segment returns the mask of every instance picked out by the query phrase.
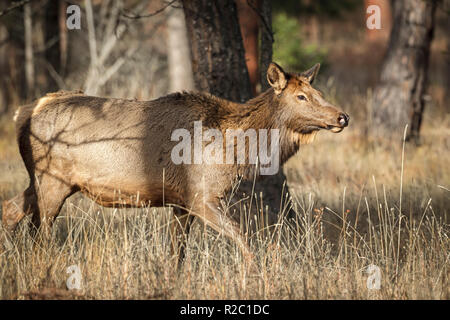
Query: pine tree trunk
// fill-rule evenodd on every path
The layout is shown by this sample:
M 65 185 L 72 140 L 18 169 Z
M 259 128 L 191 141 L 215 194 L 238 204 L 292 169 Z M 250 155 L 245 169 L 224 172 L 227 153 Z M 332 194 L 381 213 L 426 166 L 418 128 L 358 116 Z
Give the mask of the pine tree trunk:
M 178 8 L 169 8 L 167 11 L 167 22 L 168 40 L 167 44 L 168 52 L 168 58 L 170 85 L 169 92 L 175 92 L 185 90 L 194 90 L 194 83 L 190 55 L 190 50 L 187 37 L 186 25 L 183 10 Z
M 372 132 L 375 137 L 400 137 L 406 124 L 409 124 L 408 138 L 418 142 L 419 134 L 425 102 L 424 97 L 426 91 L 430 46 L 433 36 L 435 12 L 437 1 L 415 0 L 397 0 L 392 2 L 393 16 L 393 26 L 390 37 L 387 53 L 382 66 L 380 83 L 375 90 L 372 105 L 373 120 L 372 125 Z
M 58 82 L 52 76 L 49 69 L 51 68 L 53 72 L 60 74 L 61 72 L 61 48 L 58 42 L 61 41 L 60 36 L 59 13 L 60 5 L 59 1 L 50 1 L 43 6 L 42 18 L 45 22 L 45 46 L 50 46 L 45 51 L 45 55 L 46 65 L 43 66 L 44 72 L 47 78 L 47 84 L 46 88 L 41 88 L 46 92 L 58 90 L 59 88 Z
M 259 36 L 259 18 L 256 10 L 260 11 L 260 0 L 236 0 L 236 2 L 240 27 L 242 37 L 245 51 L 245 58 L 246 64 L 249 74 L 253 96 L 257 95 L 257 89 L 259 82 L 259 43 L 258 34 Z
M 261 16 L 260 20 L 261 38 L 260 63 L 261 92 L 263 92 L 269 88 L 270 86 L 267 81 L 267 77 L 266 75 L 269 64 L 272 62 L 272 55 L 273 51 L 272 48 L 274 40 L 273 36 L 271 12 L 271 4 L 270 0 L 261 0 Z
M 237 102 L 244 102 L 252 97 L 252 93 L 247 68 L 246 68 L 244 47 L 239 27 L 236 6 L 233 0 L 214 1 L 204 0 L 183 0 L 189 41 L 191 45 L 193 74 L 197 89 Z M 243 194 L 252 199 L 252 214 L 256 212 L 255 208 L 259 206 L 258 214 L 261 214 L 261 202 L 265 206 L 264 213 L 268 213 L 269 223 L 274 223 L 282 205 L 281 198 L 286 199 L 287 188 L 285 184 L 286 178 L 281 168 L 278 174 L 270 176 L 262 176 L 254 186 L 253 181 L 242 181 L 232 203 L 241 200 Z M 270 11 L 270 0 L 262 0 L 261 16 L 265 18 L 260 23 L 262 30 L 260 66 L 262 77 L 262 86 L 263 90 L 267 89 L 266 71 L 272 56 L 272 44 L 273 40 L 271 28 Z M 251 205 L 247 201 L 247 209 Z
M 195 85 L 198 90 L 209 92 L 220 97 L 235 101 L 244 102 L 252 97 L 251 86 L 245 60 L 245 53 L 239 26 L 236 6 L 234 0 L 182 0 L 188 33 L 188 37 L 191 45 L 192 63 Z

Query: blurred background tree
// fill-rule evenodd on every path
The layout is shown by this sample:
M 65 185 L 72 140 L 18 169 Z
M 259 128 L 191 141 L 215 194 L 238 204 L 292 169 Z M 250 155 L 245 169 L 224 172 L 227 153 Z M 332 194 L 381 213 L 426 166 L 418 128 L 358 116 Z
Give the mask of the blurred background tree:
M 273 9 L 274 10 L 273 27 L 275 35 L 274 52 L 274 59 L 286 67 L 296 71 L 305 70 L 320 61 L 323 72 L 327 67 L 327 48 L 321 45 L 321 24 L 320 20 L 341 19 L 346 12 L 351 12 L 361 6 L 361 1 L 355 0 L 345 0 L 341 1 L 325 0 L 290 0 L 282 2 L 276 1 L 272 1 Z
M 434 35 L 435 23 L 435 14 L 438 0 L 398 0 L 392 3 L 393 11 L 393 27 L 391 33 L 387 52 L 381 68 L 380 82 L 375 90 L 372 104 L 373 122 L 370 131 L 377 137 L 399 137 L 405 125 L 409 124 L 407 139 L 418 143 L 421 124 L 426 101 L 426 97 L 428 82 L 428 74 L 431 43 Z
M 327 54 L 326 49 L 322 48 L 316 43 L 308 43 L 305 39 L 301 32 L 302 29 L 298 18 L 292 17 L 283 11 L 275 14 L 273 22 L 274 34 L 275 39 L 274 48 L 274 60 L 289 70 L 298 71 L 305 70 L 318 62 L 322 64 L 322 69 L 326 68 L 326 58 Z

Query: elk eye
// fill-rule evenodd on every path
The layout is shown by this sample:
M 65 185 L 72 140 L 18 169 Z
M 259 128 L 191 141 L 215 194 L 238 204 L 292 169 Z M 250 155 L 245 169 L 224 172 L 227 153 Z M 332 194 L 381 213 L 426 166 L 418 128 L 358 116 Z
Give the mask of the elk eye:
M 307 99 L 305 95 L 301 94 L 302 95 L 298 95 L 297 98 L 302 101 L 307 101 Z

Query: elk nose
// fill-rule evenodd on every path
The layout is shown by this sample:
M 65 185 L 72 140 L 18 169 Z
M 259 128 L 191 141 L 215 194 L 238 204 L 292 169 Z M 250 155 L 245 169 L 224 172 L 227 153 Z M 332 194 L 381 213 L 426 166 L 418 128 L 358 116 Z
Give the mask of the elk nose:
M 345 113 L 341 113 L 338 118 L 338 123 L 343 127 L 344 127 L 348 126 L 349 120 L 349 116 Z

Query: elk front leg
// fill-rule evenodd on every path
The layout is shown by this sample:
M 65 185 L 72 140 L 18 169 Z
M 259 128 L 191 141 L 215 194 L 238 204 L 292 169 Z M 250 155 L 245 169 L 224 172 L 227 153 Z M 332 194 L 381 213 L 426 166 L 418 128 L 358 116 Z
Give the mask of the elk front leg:
M 218 201 L 206 201 L 203 206 L 197 207 L 197 212 L 194 214 L 201 219 L 205 225 L 209 226 L 219 233 L 224 235 L 229 238 L 237 244 L 243 255 L 245 260 L 250 263 L 251 266 L 254 267 L 254 261 L 253 256 L 245 238 L 241 234 L 240 229 L 238 223 L 229 217 L 222 213 L 218 207 L 219 203 Z

